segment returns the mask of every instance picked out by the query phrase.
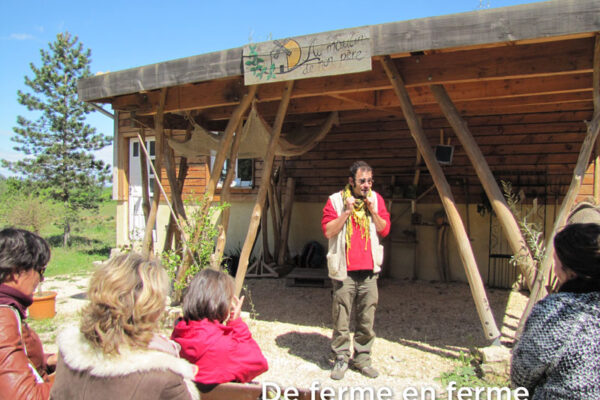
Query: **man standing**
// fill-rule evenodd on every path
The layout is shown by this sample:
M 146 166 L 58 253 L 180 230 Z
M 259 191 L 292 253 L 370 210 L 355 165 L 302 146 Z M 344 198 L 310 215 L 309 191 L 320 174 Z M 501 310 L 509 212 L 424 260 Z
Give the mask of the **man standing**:
M 333 316 L 333 333 L 331 347 L 332 352 L 335 356 L 335 362 L 330 378 L 338 380 L 343 378 L 350 362 L 350 334 L 349 329 L 352 306 L 356 305 L 356 330 L 354 336 L 354 354 L 351 364 L 352 368 L 371 378 L 375 378 L 380 374 L 371 364 L 371 349 L 375 339 L 375 333 L 373 329 L 375 313 L 378 300 L 377 278 L 383 259 L 383 247 L 379 242 L 379 236 L 384 237 L 390 232 L 390 217 L 382 197 L 371 189 L 373 184 L 372 169 L 365 161 L 357 161 L 350 167 L 349 182 L 343 190 L 330 196 L 323 210 L 322 227 L 325 237 L 330 241 L 327 255 L 329 276 L 332 280 L 333 286 L 332 312 Z

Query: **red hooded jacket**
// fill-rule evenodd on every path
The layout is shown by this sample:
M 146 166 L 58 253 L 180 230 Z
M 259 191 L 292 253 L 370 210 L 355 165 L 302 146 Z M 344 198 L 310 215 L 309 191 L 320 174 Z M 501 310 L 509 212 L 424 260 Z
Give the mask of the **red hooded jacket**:
M 194 380 L 202 384 L 216 384 L 234 381 L 244 383 L 249 382 L 255 377 L 268 370 L 268 364 L 258 345 L 252 337 L 247 325 L 240 317 L 224 325 L 218 321 L 212 321 L 205 319 L 198 321 L 191 321 L 179 320 L 170 338 L 181 345 L 180 356 L 199 367 Z

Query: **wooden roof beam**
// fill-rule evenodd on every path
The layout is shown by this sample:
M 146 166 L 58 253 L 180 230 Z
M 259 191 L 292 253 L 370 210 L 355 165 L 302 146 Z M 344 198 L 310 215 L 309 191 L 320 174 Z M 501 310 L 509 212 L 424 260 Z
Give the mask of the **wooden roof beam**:
M 488 49 L 408 57 L 393 60 L 406 76 L 407 88 L 435 83 L 447 85 L 462 82 L 480 82 L 484 80 L 500 80 L 549 76 L 557 74 L 570 75 L 576 72 L 585 73 L 592 73 L 592 58 L 593 38 L 559 42 L 553 42 L 542 46 L 530 45 Z M 169 113 L 195 109 L 201 109 L 234 105 L 238 103 L 242 90 L 241 77 L 175 87 L 169 90 L 169 95 L 165 107 L 165 112 Z M 302 80 L 298 81 L 292 100 L 317 95 L 337 94 L 386 89 L 392 89 L 381 68 L 377 66 L 371 72 Z M 114 99 L 112 108 L 122 111 L 134 110 L 139 114 L 152 114 L 156 112 L 159 96 L 157 90 L 145 93 L 122 96 Z M 262 102 L 279 101 L 283 83 L 263 84 L 258 93 L 258 99 Z
M 557 74 L 569 74 L 576 71 L 591 73 L 594 41 L 592 37 L 583 39 L 548 43 L 543 45 L 528 45 L 467 51 L 400 58 L 393 61 L 406 77 L 407 87 L 418 84 L 444 84 L 462 82 L 470 82 L 488 79 L 526 78 L 536 76 L 547 76 Z
M 592 85 L 592 78 L 591 74 L 574 73 L 569 75 L 561 75 L 533 78 L 524 78 L 484 81 L 461 83 L 445 85 L 446 90 L 452 97 L 454 102 L 469 101 L 476 101 L 520 97 L 534 95 L 554 95 L 564 93 L 587 92 L 591 91 Z M 424 87 L 413 87 L 408 90 L 414 105 L 432 104 L 436 103 L 433 95 L 429 89 Z M 379 92 L 378 104 L 383 107 L 399 105 L 397 98 L 392 90 L 384 90 Z

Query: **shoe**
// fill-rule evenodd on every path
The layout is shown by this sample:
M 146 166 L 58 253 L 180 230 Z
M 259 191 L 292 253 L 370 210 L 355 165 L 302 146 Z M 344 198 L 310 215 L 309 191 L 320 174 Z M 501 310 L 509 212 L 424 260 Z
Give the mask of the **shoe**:
M 374 367 L 370 366 L 366 366 L 362 368 L 359 368 L 353 365 L 353 369 L 365 376 L 373 379 L 378 377 L 379 373 Z
M 334 365 L 330 375 L 330 378 L 336 380 L 342 380 L 348 367 L 348 362 L 343 358 L 345 357 L 337 357 Z

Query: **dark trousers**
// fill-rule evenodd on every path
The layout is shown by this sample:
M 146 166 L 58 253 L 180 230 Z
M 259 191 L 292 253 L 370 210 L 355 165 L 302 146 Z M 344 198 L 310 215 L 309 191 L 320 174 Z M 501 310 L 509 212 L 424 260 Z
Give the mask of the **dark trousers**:
M 332 280 L 333 288 L 332 310 L 333 322 L 333 331 L 331 349 L 336 357 L 343 356 L 346 361 L 350 358 L 350 318 L 353 306 L 356 306 L 355 317 L 354 350 L 353 362 L 356 367 L 363 368 L 371 365 L 371 349 L 376 337 L 373 327 L 378 298 L 377 275 L 370 271 L 350 271 L 347 278 L 342 281 Z

